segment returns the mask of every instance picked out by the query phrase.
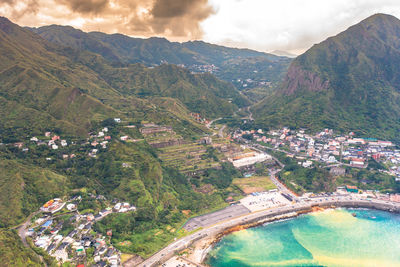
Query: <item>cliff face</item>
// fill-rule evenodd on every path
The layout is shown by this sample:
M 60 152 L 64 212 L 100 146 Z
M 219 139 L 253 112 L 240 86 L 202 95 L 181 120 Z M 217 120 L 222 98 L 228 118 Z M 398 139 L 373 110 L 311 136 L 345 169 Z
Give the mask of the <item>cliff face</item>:
M 279 90 L 274 94 L 255 106 L 252 110 L 256 120 L 260 126 L 270 127 L 285 126 L 307 128 L 311 130 L 319 130 L 325 128 L 332 128 L 345 131 L 354 131 L 367 136 L 400 140 L 400 20 L 390 15 L 376 14 L 347 29 L 347 30 L 320 43 L 315 45 L 293 61 Z
M 297 90 L 304 89 L 314 92 L 321 91 L 328 89 L 329 85 L 329 80 L 324 81 L 315 73 L 303 69 L 299 66 L 293 64 L 289 69 L 285 79 L 283 83 L 283 87 L 282 94 L 290 95 L 297 91 Z

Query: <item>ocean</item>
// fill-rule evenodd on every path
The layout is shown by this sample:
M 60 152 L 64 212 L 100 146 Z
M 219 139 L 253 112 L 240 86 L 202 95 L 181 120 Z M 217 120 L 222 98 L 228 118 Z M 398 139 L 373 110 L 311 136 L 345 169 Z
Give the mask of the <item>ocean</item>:
M 400 266 L 400 215 L 383 211 L 360 209 L 333 209 L 320 212 L 309 213 L 289 220 L 275 222 L 233 233 L 224 237 L 210 252 L 207 258 L 206 263 L 213 267 L 260 266 L 383 266 Z

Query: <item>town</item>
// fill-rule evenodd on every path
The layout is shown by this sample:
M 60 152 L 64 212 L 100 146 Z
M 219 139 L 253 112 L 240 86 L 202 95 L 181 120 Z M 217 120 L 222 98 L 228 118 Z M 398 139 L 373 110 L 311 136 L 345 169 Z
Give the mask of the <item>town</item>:
M 17 142 L 3 145 L 17 149 L 16 153 L 28 153 L 36 147 L 47 147 L 45 162 L 49 163 L 70 160 L 80 157 L 95 160 L 114 142 L 133 143 L 145 141 L 158 151 L 160 159 L 167 165 L 177 168 L 190 177 L 197 179 L 210 168 L 220 168 L 222 162 L 229 162 L 244 174 L 244 178 L 236 178 L 232 183 L 241 190 L 241 194 L 231 193 L 225 201 L 229 204 L 226 208 L 188 220 L 182 228 L 189 232 L 197 230 L 201 227 L 205 228 L 230 218 L 244 216 L 269 209 L 278 209 L 289 206 L 293 203 L 308 203 L 315 199 L 333 197 L 385 201 L 400 202 L 400 194 L 382 193 L 377 190 L 363 190 L 354 185 L 344 184 L 338 185 L 335 192 L 308 192 L 301 195 L 292 192 L 279 178 L 278 174 L 284 167 L 274 155 L 275 152 L 283 153 L 286 157 L 296 161 L 299 167 L 309 169 L 316 167 L 329 169 L 329 173 L 335 176 L 345 175 L 349 168 L 364 169 L 383 165 L 377 171 L 393 176 L 396 181 L 400 180 L 400 150 L 393 142 L 367 138 L 357 138 L 353 132 L 346 135 L 337 135 L 330 128 L 315 134 L 309 134 L 304 130 L 291 130 L 285 127 L 281 129 L 265 131 L 261 129 L 247 130 L 236 129 L 231 132 L 222 125 L 210 126 L 213 122 L 196 113 L 190 113 L 191 117 L 199 123 L 212 129 L 211 134 L 192 142 L 186 140 L 176 133 L 172 127 L 148 122 L 134 125 L 117 118 L 108 119 L 118 128 L 101 126 L 86 139 L 78 140 L 69 140 L 49 131 L 38 137 L 34 136 L 23 142 Z M 34 245 L 44 250 L 60 262 L 72 262 L 82 266 L 122 266 L 121 252 L 110 242 L 114 231 L 110 228 L 103 234 L 95 231 L 94 224 L 112 213 L 136 212 L 136 207 L 126 202 L 115 199 L 109 200 L 103 196 L 83 192 L 84 198 L 78 194 L 71 197 L 62 197 L 48 200 L 19 231 L 23 239 L 28 237 Z M 89 198 L 100 203 L 101 209 L 89 210 L 80 208 Z M 200 261 L 197 257 L 188 256 L 188 261 L 173 257 L 166 266 L 174 266 L 178 261 L 190 266 L 190 260 Z M 206 186 L 197 187 L 193 185 L 196 191 L 208 193 L 210 189 Z M 120 168 L 131 168 L 133 162 L 123 161 Z M 256 173 L 260 171 L 256 165 L 261 166 L 261 172 L 270 176 L 265 177 Z
M 256 130 L 245 131 L 237 130 L 232 135 L 233 139 L 245 143 L 255 142 L 262 145 L 267 148 L 285 153 L 288 157 L 295 158 L 302 167 L 311 168 L 317 163 L 322 164 L 327 167 L 331 167 L 331 172 L 335 174 L 345 174 L 345 169 L 340 167 L 346 166 L 356 168 L 367 168 L 370 159 L 384 164 L 388 167 L 387 170 L 379 170 L 396 177 L 396 180 L 400 180 L 400 149 L 393 143 L 389 141 L 383 141 L 372 138 L 359 138 L 355 137 L 353 131 L 347 135 L 335 135 L 333 129 L 326 129 L 313 135 L 306 134 L 304 130 L 291 130 L 286 127 L 278 130 L 272 130 L 265 133 L 260 129 Z
M 99 202 L 104 206 L 111 204 L 114 206 L 108 206 L 97 213 L 93 213 L 88 210 L 78 209 L 84 201 L 80 195 L 64 200 L 58 198 L 50 200 L 43 205 L 34 215 L 31 220 L 18 230 L 22 233 L 23 238 L 29 237 L 37 247 L 41 248 L 54 257 L 61 263 L 68 262 L 73 262 L 80 266 L 84 266 L 92 264 L 96 264 L 96 266 L 121 266 L 121 252 L 113 246 L 110 242 L 112 234 L 112 229 L 108 229 L 105 236 L 93 230 L 94 223 L 101 220 L 108 215 L 114 213 L 119 213 L 134 212 L 136 207 L 125 202 L 119 202 L 115 198 L 111 201 L 107 201 L 105 197 L 101 195 L 94 195 L 89 193 L 86 197 L 90 200 Z

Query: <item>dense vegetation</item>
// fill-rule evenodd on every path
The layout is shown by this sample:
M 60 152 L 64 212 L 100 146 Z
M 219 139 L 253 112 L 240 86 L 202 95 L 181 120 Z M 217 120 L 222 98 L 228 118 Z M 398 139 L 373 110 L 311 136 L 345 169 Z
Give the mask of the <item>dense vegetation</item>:
M 30 29 L 50 42 L 80 50 L 87 50 L 101 55 L 107 60 L 114 63 L 122 63 L 126 64 L 141 63 L 149 66 L 158 65 L 162 63 L 179 64 L 183 64 L 192 70 L 197 71 L 195 66 L 202 65 L 215 65 L 218 69 L 213 72 L 217 77 L 229 82 L 233 82 L 239 89 L 253 88 L 258 83 L 247 83 L 247 87 L 243 87 L 243 83 L 237 81 L 239 79 L 243 80 L 250 79 L 257 82 L 268 81 L 275 85 L 281 81 L 291 61 L 291 59 L 270 54 L 244 49 L 229 48 L 221 46 L 209 44 L 201 41 L 194 41 L 182 43 L 170 42 L 163 38 L 153 38 L 145 39 L 133 38 L 119 34 L 114 34 L 110 35 L 98 32 L 94 32 L 86 33 L 68 26 L 51 25 L 38 28 Z
M 24 247 L 18 235 L 13 231 L 9 231 L 0 229 L 0 247 L 1 265 L 6 267 L 10 267 L 14 266 L 21 267 L 27 266 L 38 267 L 43 265 L 37 255 L 32 251 Z
M 61 47 L 50 43 L 28 30 L 13 24 L 5 18 L 0 18 L 0 25 L 0 116 L 0 130 L 5 133 L 5 137 L 20 137 L 29 134 L 37 135 L 48 129 L 58 129 L 64 133 L 84 135 L 94 122 L 111 117 L 127 118 L 137 122 L 147 120 L 184 128 L 192 127 L 188 113 L 196 111 L 209 118 L 232 114 L 240 106 L 246 105 L 248 101 L 235 87 L 210 75 L 195 75 L 182 68 L 165 65 L 150 69 L 142 65 L 111 64 L 100 55 L 85 51 L 79 51 L 66 47 Z M 170 101 L 159 100 L 168 96 Z M 187 127 L 181 125 L 188 120 Z
M 283 125 L 297 128 L 304 127 L 313 131 L 325 128 L 331 128 L 341 131 L 353 131 L 362 136 L 371 136 L 396 140 L 400 140 L 400 111 L 399 76 L 400 48 L 399 43 L 400 21 L 394 17 L 382 14 L 378 14 L 369 18 L 341 33 L 313 47 L 293 61 L 280 90 L 254 107 L 253 112 L 258 123 L 266 125 Z
M 2 230 L 19 224 L 30 214 L 51 198 L 86 192 L 105 195 L 110 199 L 114 198 L 131 203 L 138 208 L 127 223 L 121 214 L 111 216 L 99 230 L 114 226 L 114 220 L 126 223 L 124 228 L 115 227 L 114 236 L 117 246 L 120 241 L 132 241 L 132 245 L 118 245 L 123 251 L 136 252 L 146 257 L 178 234 L 178 230 L 189 216 L 224 206 L 224 196 L 217 188 L 218 181 L 212 181 L 216 189 L 206 193 L 195 191 L 188 177 L 164 165 L 158 157 L 158 151 L 147 144 L 138 129 L 144 122 L 152 122 L 171 127 L 180 136 L 192 142 L 210 131 L 189 114 L 195 111 L 208 118 L 230 115 L 240 107 L 250 102 L 231 84 L 219 80 L 210 74 L 193 74 L 187 70 L 176 66 L 166 65 L 150 68 L 140 64 L 110 62 L 101 55 L 90 52 L 52 44 L 30 31 L 13 24 L 5 18 L 0 18 L 0 217 L 0 226 Z M 15 235 L 8 237 L 8 230 L 0 240 L 6 260 L 3 264 L 20 267 L 22 262 L 30 263 L 35 261 L 24 254 L 30 255 Z M 103 127 L 108 127 L 111 139 L 106 148 L 100 148 L 95 158 L 88 155 L 93 148 L 88 137 L 90 132 L 97 132 Z M 49 138 L 43 135 L 47 130 L 68 140 L 68 146 L 54 150 L 47 145 Z M 104 207 L 97 202 L 84 197 L 79 207 L 80 211 L 97 211 Z M 226 187 L 236 173 L 230 172 L 223 177 L 222 187 Z M 46 142 L 41 145 L 29 140 L 33 135 Z M 127 135 L 136 141 L 127 142 L 120 141 L 122 135 Z M 209 171 L 208 178 L 219 179 L 218 172 Z M 113 118 L 121 118 L 124 123 L 117 124 Z M 207 155 L 218 160 L 211 149 Z M 155 230 L 160 228 L 166 231 L 156 235 Z M 20 147 L 14 142 L 21 142 L 24 150 Z M 181 210 L 190 210 L 187 216 Z M 11 258 L 19 253 L 21 257 Z M 228 170 L 233 167 L 224 165 Z

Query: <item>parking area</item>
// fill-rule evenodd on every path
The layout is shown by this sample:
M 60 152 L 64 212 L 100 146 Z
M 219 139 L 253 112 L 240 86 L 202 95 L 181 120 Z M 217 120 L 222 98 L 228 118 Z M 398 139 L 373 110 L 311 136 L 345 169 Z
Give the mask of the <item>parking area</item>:
M 277 191 L 272 192 L 268 191 L 266 192 L 254 193 L 250 195 L 247 196 L 241 200 L 240 201 L 241 204 L 252 212 L 253 212 L 266 209 L 285 205 L 292 203 L 280 193 Z
M 184 259 L 181 258 L 177 256 L 175 256 L 171 258 L 163 264 L 160 266 L 165 267 L 195 267 L 197 266 L 193 264 Z
M 191 219 L 186 223 L 184 227 L 187 231 L 191 231 L 196 229 L 200 227 L 204 227 L 212 225 L 218 222 L 219 222 L 250 213 L 250 210 L 245 206 L 240 204 L 236 204 L 217 211 L 215 212 L 199 216 Z

